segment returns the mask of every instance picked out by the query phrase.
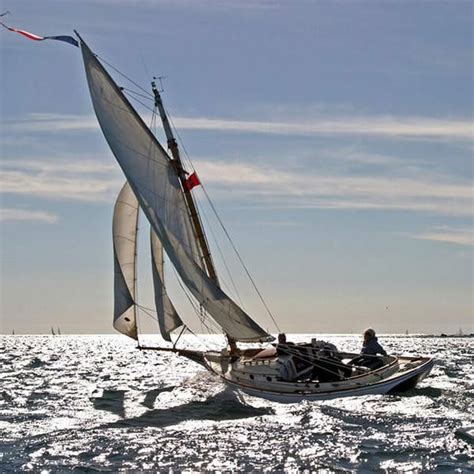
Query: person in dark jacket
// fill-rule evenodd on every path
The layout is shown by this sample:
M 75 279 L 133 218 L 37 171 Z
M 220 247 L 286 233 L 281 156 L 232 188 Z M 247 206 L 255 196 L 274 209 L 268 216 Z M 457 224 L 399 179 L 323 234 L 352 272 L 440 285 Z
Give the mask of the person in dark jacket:
M 371 328 L 364 330 L 363 336 L 364 338 L 361 354 L 371 355 L 375 355 L 379 354 L 383 355 L 387 355 L 386 351 L 383 348 L 378 342 L 375 331 Z
M 290 354 L 291 349 L 293 349 L 288 346 L 294 346 L 296 345 L 292 342 L 287 341 L 286 335 L 285 333 L 282 333 L 278 334 L 278 343 L 276 346 L 277 354 L 280 355 L 286 355 Z

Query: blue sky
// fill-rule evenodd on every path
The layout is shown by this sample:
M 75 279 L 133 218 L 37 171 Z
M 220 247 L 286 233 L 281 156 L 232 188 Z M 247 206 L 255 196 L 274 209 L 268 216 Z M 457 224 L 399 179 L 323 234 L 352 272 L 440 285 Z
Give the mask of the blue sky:
M 472 2 L 315 2 L 176 0 L 151 1 L 99 0 L 82 2 L 1 0 L 1 11 L 9 10 L 4 23 L 42 35 L 70 34 L 77 28 L 95 52 L 146 88 L 152 75 L 166 75 L 164 99 L 191 159 L 281 327 L 288 332 L 358 332 L 370 324 L 381 332 L 438 332 L 473 331 L 473 9 Z M 2 29 L 0 33 L 1 89 L 1 298 L 2 332 L 47 332 L 51 326 L 61 326 L 64 332 L 111 332 L 112 276 L 111 216 L 114 199 L 124 181 L 94 118 L 79 50 L 57 41 L 34 42 Z M 247 308 L 260 323 L 273 330 L 264 312 L 244 286 L 241 292 Z M 151 305 L 146 239 L 140 265 L 144 303 Z M 134 102 L 148 121 L 149 112 Z M 116 75 L 119 85 L 132 86 Z M 196 197 L 203 202 L 202 190 L 196 189 Z

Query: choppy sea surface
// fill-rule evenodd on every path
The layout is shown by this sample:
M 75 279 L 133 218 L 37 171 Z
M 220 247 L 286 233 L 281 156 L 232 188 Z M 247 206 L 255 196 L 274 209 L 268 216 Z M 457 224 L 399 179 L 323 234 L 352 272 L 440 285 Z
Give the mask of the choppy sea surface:
M 390 353 L 423 354 L 436 357 L 437 362 L 430 376 L 404 395 L 367 396 L 284 405 L 234 393 L 219 380 L 191 361 L 170 354 L 139 350 L 123 336 L 72 336 L 0 336 L 0 471 L 128 470 L 193 471 L 290 471 L 322 469 L 336 471 L 474 471 L 473 451 L 474 433 L 474 339 L 397 336 L 383 336 L 379 339 Z M 361 338 L 354 336 L 323 336 L 343 350 L 358 351 Z

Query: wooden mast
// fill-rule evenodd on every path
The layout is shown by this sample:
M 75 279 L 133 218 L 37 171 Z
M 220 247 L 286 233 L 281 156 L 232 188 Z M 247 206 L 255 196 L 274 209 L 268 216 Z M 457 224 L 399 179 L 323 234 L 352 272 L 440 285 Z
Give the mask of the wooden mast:
M 219 286 L 219 282 L 216 271 L 207 240 L 204 233 L 198 210 L 191 192 L 185 184 L 186 180 L 186 173 L 183 167 L 177 142 L 173 134 L 161 97 L 160 92 L 156 86 L 156 82 L 152 81 L 151 85 L 155 100 L 155 106 L 158 108 L 165 132 L 167 140 L 167 144 L 173 158 L 173 163 L 180 180 L 187 205 L 189 210 L 195 233 L 204 261 L 207 272 L 210 278 Z
M 160 92 L 156 86 L 156 82 L 152 81 L 151 85 L 155 100 L 155 106 L 158 108 L 165 132 L 167 140 L 167 144 L 173 158 L 173 163 L 181 183 L 186 202 L 189 210 L 196 237 L 201 250 L 207 272 L 209 276 L 219 288 L 220 286 L 219 281 L 210 250 L 193 196 L 190 189 L 186 185 L 186 173 L 183 167 L 177 142 L 173 134 L 161 97 Z M 238 354 L 239 352 L 235 339 L 226 334 L 230 349 L 231 354 Z

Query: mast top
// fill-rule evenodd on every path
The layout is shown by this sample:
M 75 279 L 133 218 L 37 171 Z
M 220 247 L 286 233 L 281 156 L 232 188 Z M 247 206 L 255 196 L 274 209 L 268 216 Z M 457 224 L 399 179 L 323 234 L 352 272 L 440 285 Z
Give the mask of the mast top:
M 162 79 L 166 78 L 166 76 L 153 76 L 153 81 L 151 82 L 152 88 L 156 88 L 156 80 L 159 80 L 160 86 L 160 87 L 158 90 L 158 92 L 164 92 L 164 88 L 163 84 Z
M 176 139 L 175 139 L 167 116 L 160 93 L 164 89 L 158 90 L 155 79 L 158 79 L 155 76 L 154 79 L 151 83 L 152 91 L 154 95 L 155 103 L 155 107 L 157 107 L 162 121 L 166 136 L 168 144 L 168 146 L 172 153 L 174 159 L 179 162 L 180 160 L 177 145 Z M 174 149 L 176 149 L 176 153 L 178 157 L 175 154 Z M 161 86 L 161 77 L 159 78 Z

